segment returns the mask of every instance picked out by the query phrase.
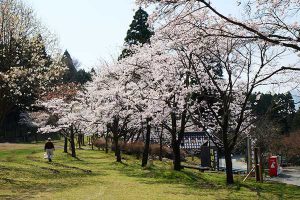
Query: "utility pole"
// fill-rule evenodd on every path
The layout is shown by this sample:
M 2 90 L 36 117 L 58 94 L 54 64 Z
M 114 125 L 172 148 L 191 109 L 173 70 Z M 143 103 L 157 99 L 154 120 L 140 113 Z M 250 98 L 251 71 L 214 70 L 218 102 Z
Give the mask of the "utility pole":
M 251 173 L 250 172 L 252 169 L 252 154 L 251 141 L 250 137 L 247 137 L 247 146 L 246 144 L 247 148 L 247 173 Z
M 260 149 L 259 147 L 255 147 L 254 150 L 254 155 L 255 169 L 255 173 L 256 181 L 259 182 L 263 182 L 262 166 L 262 159 Z
M 258 153 L 259 163 L 259 171 L 260 181 L 262 184 L 263 180 L 263 168 L 262 161 L 262 157 L 261 153 L 260 148 L 258 148 L 258 152 L 256 153 Z

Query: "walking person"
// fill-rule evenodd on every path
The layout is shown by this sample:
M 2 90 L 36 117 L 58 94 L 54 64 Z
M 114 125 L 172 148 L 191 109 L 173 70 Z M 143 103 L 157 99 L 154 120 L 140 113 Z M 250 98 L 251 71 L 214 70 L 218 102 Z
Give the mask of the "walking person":
M 44 149 L 45 151 L 49 162 L 52 162 L 53 152 L 55 150 L 54 145 L 51 141 L 51 138 L 48 138 L 48 140 L 45 145 Z

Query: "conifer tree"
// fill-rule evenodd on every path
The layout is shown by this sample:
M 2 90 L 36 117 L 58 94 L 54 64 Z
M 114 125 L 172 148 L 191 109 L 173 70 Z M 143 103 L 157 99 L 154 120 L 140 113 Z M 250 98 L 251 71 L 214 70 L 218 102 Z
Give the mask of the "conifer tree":
M 64 76 L 63 81 L 66 83 L 77 83 L 82 85 L 88 81 L 91 81 L 91 73 L 87 72 L 83 69 L 77 70 L 78 67 L 79 69 L 80 64 L 77 60 L 73 60 L 71 56 L 67 50 L 65 50 L 65 51 L 62 58 L 62 62 L 67 66 L 67 70 Z
M 76 73 L 77 71 L 74 64 L 72 59 L 71 56 L 67 50 L 65 50 L 65 51 L 62 58 L 62 62 L 67 66 L 67 70 L 64 76 L 63 80 L 66 82 L 74 82 L 75 80 Z
M 150 28 L 148 22 L 147 24 L 148 18 L 148 13 L 145 11 L 140 7 L 136 12 L 133 18 L 133 20 L 128 31 L 127 30 L 127 35 L 125 38 L 125 47 L 129 47 L 133 45 L 141 44 L 150 43 L 150 39 L 151 37 L 154 33 Z M 124 48 L 119 58 L 120 59 L 132 55 L 133 53 L 130 49 L 126 48 Z

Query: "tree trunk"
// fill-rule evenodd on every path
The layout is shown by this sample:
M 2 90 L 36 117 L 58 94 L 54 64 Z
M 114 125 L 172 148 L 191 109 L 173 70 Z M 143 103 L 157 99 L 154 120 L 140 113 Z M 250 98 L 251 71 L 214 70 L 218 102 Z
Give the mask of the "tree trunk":
M 92 150 L 94 150 L 94 134 L 93 134 L 90 139 L 91 143 Z
M 173 164 L 174 170 L 179 171 L 181 170 L 181 166 L 180 151 L 180 141 L 177 140 L 177 134 L 176 115 L 173 111 L 171 114 L 172 132 L 171 130 L 172 140 L 173 160 Z
M 74 131 L 72 126 L 71 128 L 70 140 L 71 150 L 71 155 L 72 157 L 76 157 L 75 146 L 75 136 Z
M 114 117 L 113 123 L 111 127 L 111 129 L 113 136 L 113 140 L 115 147 L 115 152 L 116 160 L 117 162 L 121 162 L 121 152 L 120 148 L 118 144 L 119 136 L 119 119 L 118 117 Z
M 67 148 L 68 144 L 68 140 L 66 136 L 64 138 L 64 153 L 68 153 Z
M 232 165 L 231 151 L 227 150 L 225 150 L 225 155 L 226 171 L 226 178 L 227 184 L 233 184 L 234 182 L 233 178 Z
M 229 127 L 229 117 L 230 115 L 228 99 L 225 97 L 223 104 L 223 113 L 224 111 L 222 118 L 222 139 L 224 147 L 224 151 L 226 168 L 226 180 L 227 184 L 233 184 L 234 182 L 233 178 L 232 165 L 232 159 L 231 157 L 232 149 L 229 145 L 228 137 Z
M 5 115 L 5 113 L 1 111 L 0 114 L 0 127 L 1 129 L 5 118 L 6 113 Z
M 139 131 L 136 138 L 134 142 L 137 142 L 139 140 L 141 133 L 141 131 Z
M 108 143 L 109 135 L 109 131 L 110 131 L 108 126 L 107 127 L 106 126 L 107 130 L 106 136 L 104 133 L 105 141 L 105 153 L 108 153 Z
M 106 136 L 105 139 L 105 153 L 108 153 L 108 136 Z
M 119 162 L 121 162 L 121 153 L 120 148 L 118 144 L 118 137 L 115 137 L 114 135 L 113 141 L 114 139 L 115 151 L 116 161 Z
M 9 103 L 5 101 L 1 101 L 1 98 L 0 100 L 0 128 L 2 127 L 6 117 L 9 112 L 13 109 L 13 105 L 12 105 Z
M 139 140 L 140 136 L 143 132 L 143 129 L 142 116 L 140 120 L 141 120 L 141 129 L 139 130 L 136 138 L 135 141 L 136 142 Z
M 82 140 L 82 146 L 85 146 L 85 135 L 83 135 Z
M 124 144 L 128 143 L 127 142 L 127 137 L 128 136 L 124 135 L 123 140 Z
M 160 142 L 159 156 L 159 160 L 162 161 L 163 153 L 163 130 L 162 130 L 159 138 Z
M 173 160 L 174 170 L 179 171 L 181 170 L 181 165 L 180 150 L 180 143 L 176 141 L 177 142 L 173 142 L 172 146 L 173 152 L 173 158 L 174 156 Z
M 78 146 L 80 150 L 81 148 L 81 135 L 79 133 L 78 138 Z
M 149 154 L 150 140 L 151 129 L 150 120 L 148 117 L 146 120 L 147 121 L 146 134 L 146 138 L 143 154 L 142 163 L 142 167 L 145 167 L 147 164 Z

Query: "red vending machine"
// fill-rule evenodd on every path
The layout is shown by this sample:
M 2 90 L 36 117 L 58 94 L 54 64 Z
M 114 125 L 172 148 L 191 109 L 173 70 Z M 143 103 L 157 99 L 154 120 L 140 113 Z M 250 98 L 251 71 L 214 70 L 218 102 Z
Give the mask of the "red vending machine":
M 276 156 L 271 156 L 269 159 L 269 174 L 271 177 L 278 176 L 278 166 L 279 168 L 278 163 L 278 157 Z

